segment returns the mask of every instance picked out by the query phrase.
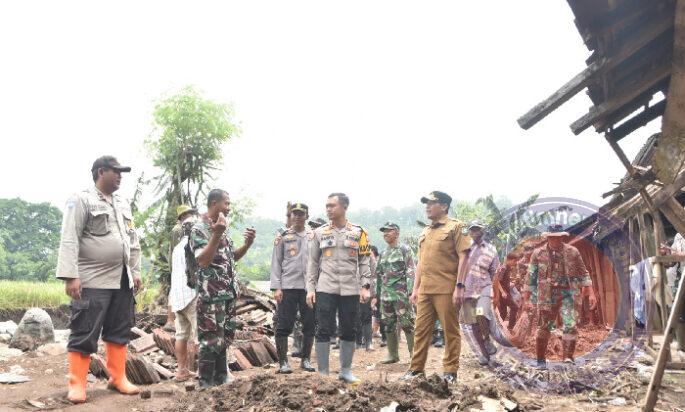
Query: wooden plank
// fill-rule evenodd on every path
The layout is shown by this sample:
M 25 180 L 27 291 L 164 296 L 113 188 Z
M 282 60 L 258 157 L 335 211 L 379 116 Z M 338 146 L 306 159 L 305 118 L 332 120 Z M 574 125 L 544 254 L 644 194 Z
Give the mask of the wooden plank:
M 609 58 L 602 58 L 592 63 L 585 69 L 574 77 L 546 99 L 534 107 L 518 119 L 518 124 L 526 131 L 593 82 L 597 77 L 606 73 L 616 67 L 666 31 L 673 27 L 673 20 L 661 15 L 642 31 L 637 33 L 633 36 Z
M 685 211 L 675 198 L 671 197 L 664 202 L 659 209 L 678 232 L 683 236 L 685 236 Z
M 657 190 L 652 197 L 652 203 L 656 208 L 660 208 L 663 203 L 674 196 L 678 195 L 685 184 L 685 170 L 683 170 L 678 175 L 674 181 Z M 632 215 L 637 213 L 646 206 L 641 202 L 637 202 L 636 204 L 626 208 L 622 215 Z
M 133 351 L 137 353 L 144 353 L 153 349 L 157 347 L 153 334 L 146 334 L 130 342 Z
M 261 342 L 265 348 L 266 348 L 274 362 L 278 362 L 278 356 L 276 348 L 269 338 L 265 335 L 261 340 Z
M 606 101 L 598 106 L 593 106 L 588 113 L 571 124 L 571 128 L 574 134 L 578 135 L 599 120 L 609 116 L 615 111 L 619 109 L 641 95 L 661 85 L 664 81 L 668 80 L 672 70 L 670 63 L 662 66 L 649 72 L 641 82 L 623 94 Z
M 174 378 L 174 373 L 170 371 L 162 366 L 156 363 L 151 363 L 152 366 L 162 379 L 167 380 L 169 380 Z
M 651 259 L 655 262 L 664 263 L 672 263 L 685 262 L 685 256 L 666 255 L 664 256 L 656 256 Z
M 680 280 L 673 306 L 669 316 L 664 339 L 655 362 L 655 368 L 650 381 L 644 400 L 642 411 L 653 411 L 658 397 L 658 393 L 661 386 L 664 371 L 670 350 L 670 345 L 677 319 L 682 312 L 682 308 L 685 303 L 685 275 Z M 682 3 L 684 15 L 685 13 L 685 0 L 679 0 L 679 7 Z
M 589 85 L 594 77 L 600 72 L 604 59 L 593 63 L 575 76 L 545 100 L 538 104 L 517 120 L 519 126 L 525 130 L 527 130 L 536 124 L 567 101 Z
M 250 343 L 252 350 L 255 354 L 260 364 L 254 366 L 263 366 L 273 362 L 273 361 L 269 353 L 262 343 L 254 341 Z
M 617 142 L 627 136 L 634 131 L 644 126 L 653 120 L 663 115 L 666 107 L 666 101 L 665 99 L 649 107 L 627 121 L 620 126 L 608 132 L 608 137 Z

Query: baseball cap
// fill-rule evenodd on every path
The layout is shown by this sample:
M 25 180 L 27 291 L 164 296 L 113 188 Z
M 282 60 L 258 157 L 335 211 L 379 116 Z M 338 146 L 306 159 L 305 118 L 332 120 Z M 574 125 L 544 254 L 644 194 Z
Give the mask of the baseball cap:
M 396 224 L 389 221 L 388 221 L 379 229 L 382 233 L 383 232 L 390 230 L 399 230 L 399 226 Z
M 443 204 L 451 205 L 452 198 L 447 194 L 443 192 L 439 191 L 432 191 L 430 194 L 421 198 L 421 202 L 425 204 L 430 201 L 434 201 Z
M 121 172 L 131 172 L 131 167 L 126 166 L 122 166 L 114 156 L 102 156 L 94 161 L 91 170 L 93 172 L 101 168 L 107 168 L 115 170 Z

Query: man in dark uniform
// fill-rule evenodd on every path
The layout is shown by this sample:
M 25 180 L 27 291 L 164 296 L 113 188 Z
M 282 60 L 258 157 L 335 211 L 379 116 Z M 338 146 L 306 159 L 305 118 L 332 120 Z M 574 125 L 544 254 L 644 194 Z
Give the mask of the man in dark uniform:
M 313 309 L 306 305 L 306 273 L 308 257 L 308 238 L 311 233 L 311 229 L 307 228 L 305 223 L 308 218 L 308 206 L 301 203 L 294 203 L 290 209 L 290 220 L 291 226 L 282 234 L 275 238 L 271 266 L 271 288 L 274 293 L 274 297 L 278 304 L 278 318 L 276 330 L 276 344 L 279 360 L 279 368 L 277 373 L 292 373 L 287 359 L 288 337 L 292 331 L 298 312 L 303 326 L 303 335 L 301 354 L 301 368 L 312 373 L 315 369 L 311 366 L 310 357 L 314 339 L 315 325 Z

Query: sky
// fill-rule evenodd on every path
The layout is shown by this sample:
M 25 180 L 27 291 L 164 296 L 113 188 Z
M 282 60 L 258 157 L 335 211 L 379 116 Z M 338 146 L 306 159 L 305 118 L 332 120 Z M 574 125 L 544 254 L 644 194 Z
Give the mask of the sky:
M 0 172 L 0 198 L 20 197 L 33 202 L 48 201 L 61 208 L 70 194 L 91 186 L 90 167 L 95 158 L 110 153 L 135 169 L 123 182 L 120 194 L 131 197 L 138 174 L 155 175 L 143 142 L 153 130 L 151 113 L 157 100 L 192 84 L 213 100 L 233 104 L 242 135 L 227 143 L 216 185 L 229 191 L 233 197 L 250 197 L 256 201 L 255 215 L 280 218 L 287 200 L 309 203 L 311 215 L 322 215 L 327 194 L 342 191 L 351 197 L 351 209 L 411 206 L 432 189 L 448 192 L 454 199 L 473 200 L 492 193 L 519 202 L 537 192 L 543 197 L 562 196 L 601 205 L 602 197 L 626 172 L 604 139 L 591 129 L 575 137 L 568 127 L 592 105 L 583 91 L 529 131 L 521 130 L 515 120 L 582 70 L 589 53 L 574 25 L 572 14 L 565 0 L 423 1 L 266 1 L 221 1 L 70 2 L 32 1 L 0 3 Z M 620 142 L 630 159 L 650 135 L 660 128 L 659 119 Z

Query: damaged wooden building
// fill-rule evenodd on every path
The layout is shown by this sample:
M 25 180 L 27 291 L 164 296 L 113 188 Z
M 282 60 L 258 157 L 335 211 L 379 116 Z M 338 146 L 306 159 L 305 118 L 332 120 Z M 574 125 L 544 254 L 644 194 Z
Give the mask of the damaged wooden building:
M 685 217 L 683 188 L 685 184 L 685 0 L 566 0 L 575 17 L 575 24 L 590 53 L 583 70 L 517 121 L 522 128 L 529 129 L 584 89 L 593 104 L 587 113 L 583 113 L 569 126 L 576 135 L 592 127 L 603 136 L 627 171 L 625 178 L 604 195 L 611 198 L 598 214 L 572 228 L 575 236 L 599 245 L 600 253 L 612 254 L 623 279 L 630 265 L 649 257 L 653 266 L 653 275 L 658 285 L 653 295 L 654 301 L 665 302 L 665 266 L 679 259 L 671 256 L 661 256 L 659 245 L 669 242 L 677 232 L 685 236 Z M 650 323 L 663 334 L 663 343 L 657 355 L 655 371 L 643 406 L 646 411 L 654 408 L 665 364 L 669 356 L 670 341 L 685 295 L 681 281 L 673 299 L 673 310 L 667 314 L 665 304 L 660 305 L 661 324 Z M 662 123 L 661 131 L 647 141 L 635 160 L 631 162 L 620 146 L 620 140 L 658 118 Z M 630 240 L 627 245 L 615 245 L 610 242 L 619 234 Z M 625 316 L 626 305 L 621 303 L 620 310 Z M 628 299 L 623 287 L 620 299 Z

